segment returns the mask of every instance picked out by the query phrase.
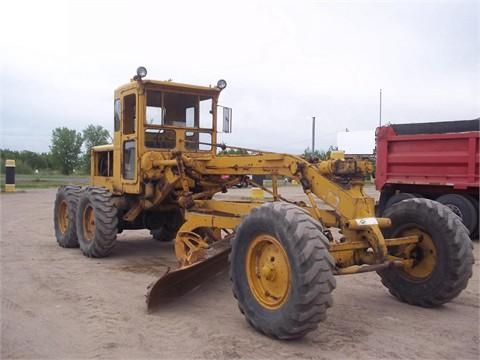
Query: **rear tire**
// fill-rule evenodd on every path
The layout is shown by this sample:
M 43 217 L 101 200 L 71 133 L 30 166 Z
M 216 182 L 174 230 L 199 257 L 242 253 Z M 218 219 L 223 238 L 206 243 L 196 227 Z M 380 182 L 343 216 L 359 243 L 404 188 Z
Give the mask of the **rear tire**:
M 331 293 L 335 286 L 336 282 L 333 276 L 334 260 L 328 250 L 328 241 L 323 234 L 321 225 L 302 209 L 291 204 L 281 203 L 269 203 L 253 210 L 238 227 L 235 237 L 232 241 L 232 248 L 230 256 L 230 277 L 232 282 L 234 295 L 237 299 L 240 310 L 245 316 L 248 323 L 258 331 L 273 338 L 284 339 L 292 339 L 301 337 L 317 328 L 318 323 L 326 319 L 326 310 L 333 305 Z
M 118 222 L 117 209 L 114 204 L 110 193 L 106 189 L 94 187 L 88 187 L 79 200 L 77 211 L 77 232 L 79 245 L 82 251 L 85 256 L 99 258 L 108 256 L 114 248 L 116 239 Z
M 407 193 L 397 193 L 390 197 L 386 203 L 385 208 L 385 210 L 392 206 L 393 205 L 399 202 L 407 199 L 411 199 L 417 197 L 413 194 Z
M 469 201 L 470 200 L 474 207 L 475 211 L 475 216 L 478 220 L 480 215 L 479 210 L 479 205 L 478 196 L 476 197 L 472 195 L 473 196 L 468 196 Z M 477 221 L 477 225 L 470 237 L 473 240 L 479 241 L 479 229 L 480 225 L 479 223 L 480 221 Z
M 434 307 L 448 302 L 457 296 L 467 285 L 469 279 L 472 275 L 472 268 L 474 261 L 471 242 L 469 239 L 467 230 L 458 217 L 448 208 L 434 201 L 425 199 L 413 199 L 403 201 L 386 210 L 384 216 L 392 219 L 392 226 L 384 231 L 385 238 L 392 238 L 415 234 L 421 235 L 421 241 L 413 248 L 407 246 L 390 249 L 392 255 L 407 258 L 413 258 L 415 262 L 413 267 L 404 269 L 390 268 L 378 272 L 382 280 L 383 285 L 387 287 L 392 295 L 407 303 L 424 307 Z
M 447 194 L 439 197 L 435 200 L 448 207 L 457 215 L 458 215 L 468 230 L 470 234 L 473 234 L 478 223 L 477 211 L 469 198 L 458 194 Z
M 79 198 L 82 193 L 82 188 L 75 186 L 63 186 L 58 189 L 56 196 L 54 207 L 54 226 L 56 239 L 59 246 L 66 248 L 77 248 L 79 245 L 76 230 L 76 216 L 77 206 Z

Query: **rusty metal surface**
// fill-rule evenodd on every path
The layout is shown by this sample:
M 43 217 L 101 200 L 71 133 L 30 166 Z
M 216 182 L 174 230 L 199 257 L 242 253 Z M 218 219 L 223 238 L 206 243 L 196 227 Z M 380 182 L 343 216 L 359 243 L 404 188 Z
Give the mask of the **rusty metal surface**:
M 147 289 L 146 300 L 148 312 L 152 312 L 165 304 L 172 302 L 179 297 L 193 290 L 206 281 L 217 274 L 228 268 L 228 259 L 229 249 L 227 249 L 201 262 L 172 271 L 168 270 L 161 278 L 149 285 Z
M 336 275 L 350 275 L 355 274 L 382 270 L 386 268 L 400 267 L 404 267 L 404 261 L 395 260 L 393 261 L 386 261 L 380 264 L 364 265 L 358 266 L 360 265 L 355 265 L 345 268 L 340 268 L 335 270 L 334 273 Z

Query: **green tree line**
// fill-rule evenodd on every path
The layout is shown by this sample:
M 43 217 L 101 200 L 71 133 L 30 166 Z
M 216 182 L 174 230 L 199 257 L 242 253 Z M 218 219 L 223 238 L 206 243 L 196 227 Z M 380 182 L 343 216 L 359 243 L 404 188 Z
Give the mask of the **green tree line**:
M 330 145 L 328 149 L 329 150 L 316 150 L 312 152 L 312 150 L 308 147 L 303 151 L 302 157 L 312 162 L 316 162 L 328 159 L 329 158 L 332 151 L 337 151 L 339 147 L 331 145 Z
M 19 174 L 33 174 L 37 170 L 44 173 L 52 173 L 57 172 L 66 175 L 72 174 L 75 171 L 86 174 L 90 174 L 90 154 L 93 146 L 108 144 L 111 140 L 111 136 L 107 130 L 101 126 L 89 125 L 81 132 L 65 127 L 55 128 L 52 132 L 50 151 L 39 153 L 26 150 L 20 151 L 14 151 L 7 149 L 0 149 L 0 160 L 2 171 L 4 173 L 5 159 L 12 159 L 16 161 L 16 172 Z M 308 147 L 304 152 L 302 156 L 311 161 L 316 161 L 323 160 L 329 157 L 330 152 L 338 149 L 331 145 L 327 151 L 319 150 L 311 151 Z M 249 155 L 248 151 L 241 149 L 230 149 L 220 151 L 219 156 L 231 154 L 242 155 Z
M 308 146 L 301 155 L 304 158 L 310 161 L 318 161 L 325 160 L 329 158 L 332 151 L 337 151 L 339 147 L 330 145 L 328 150 L 315 150 L 313 153 Z M 225 150 L 220 150 L 218 153 L 219 156 L 228 155 L 248 155 L 251 153 L 244 149 L 229 149 Z
M 65 175 L 71 174 L 75 171 L 88 174 L 90 173 L 90 153 L 93 146 L 108 144 L 111 139 L 109 132 L 101 126 L 89 125 L 81 132 L 65 127 L 60 127 L 53 130 L 51 140 L 50 151 L 39 153 L 26 150 L 20 151 L 14 151 L 7 149 L 0 149 L 0 161 L 3 173 L 6 159 L 11 159 L 16 161 L 16 172 L 19 174 L 33 174 L 37 170 L 44 173 L 49 173 L 58 172 Z

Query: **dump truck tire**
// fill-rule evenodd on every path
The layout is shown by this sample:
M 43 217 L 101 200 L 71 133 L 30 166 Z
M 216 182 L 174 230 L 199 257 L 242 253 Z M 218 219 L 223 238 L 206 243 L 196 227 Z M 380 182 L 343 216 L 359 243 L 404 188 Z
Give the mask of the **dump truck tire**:
M 334 261 L 328 250 L 329 246 L 327 238 L 322 234 L 322 225 L 300 208 L 288 203 L 269 203 L 252 210 L 238 228 L 232 243 L 232 249 L 230 255 L 230 277 L 232 282 L 234 295 L 238 302 L 240 310 L 245 316 L 248 323 L 260 332 L 274 338 L 283 339 L 291 339 L 298 338 L 317 328 L 318 323 L 326 319 L 326 310 L 333 305 L 331 293 L 336 284 L 333 274 Z
M 480 215 L 479 209 L 479 205 L 478 196 L 477 197 L 473 196 L 468 196 L 469 199 L 473 205 L 475 210 L 475 217 L 478 219 L 479 219 Z M 480 225 L 478 220 L 477 224 L 473 232 L 471 233 L 470 238 L 477 241 L 479 240 L 479 229 Z
M 423 199 L 410 199 L 398 203 L 386 210 L 385 217 L 391 218 L 392 226 L 384 231 L 385 238 L 392 238 L 410 235 L 419 235 L 421 241 L 414 248 L 406 246 L 391 250 L 392 255 L 415 259 L 414 267 L 404 269 L 390 268 L 378 272 L 384 285 L 389 289 L 390 293 L 399 299 L 410 304 L 425 307 L 434 307 L 448 302 L 457 296 L 467 285 L 468 280 L 472 275 L 472 268 L 474 261 L 471 242 L 467 230 L 458 217 L 449 208 L 431 200 Z
M 464 196 L 457 194 L 446 194 L 435 199 L 442 204 L 450 208 L 455 214 L 459 216 L 464 224 L 468 230 L 470 234 L 473 234 L 478 223 L 478 220 L 476 210 L 473 204 L 470 199 Z
M 56 196 L 54 207 L 54 226 L 56 239 L 59 246 L 66 248 L 77 248 L 79 245 L 76 230 L 76 214 L 78 201 L 82 191 L 81 187 L 73 186 L 63 186 L 58 189 Z
M 392 206 L 393 205 L 399 202 L 407 199 L 411 199 L 417 197 L 413 194 L 409 193 L 398 193 L 396 194 L 395 194 L 388 199 L 385 205 L 385 210 Z
M 110 192 L 102 188 L 88 187 L 79 200 L 77 211 L 77 234 L 80 247 L 84 255 L 88 257 L 101 258 L 109 255 L 115 246 L 118 222 L 117 209 L 113 203 Z

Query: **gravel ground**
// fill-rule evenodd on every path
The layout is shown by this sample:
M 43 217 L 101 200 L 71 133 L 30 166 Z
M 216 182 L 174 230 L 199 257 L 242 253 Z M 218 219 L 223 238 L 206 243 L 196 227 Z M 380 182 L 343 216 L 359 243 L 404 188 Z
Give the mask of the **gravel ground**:
M 57 246 L 54 235 L 52 218 L 55 190 L 33 190 L 12 194 L 1 194 L 0 252 L 1 260 L 1 358 L 52 359 L 121 358 L 125 359 L 170 358 L 180 359 L 203 358 L 292 359 L 479 359 L 479 243 L 474 244 L 476 262 L 473 276 L 466 290 L 450 303 L 435 309 L 425 309 L 407 305 L 390 296 L 374 273 L 337 277 L 337 288 L 334 292 L 334 306 L 329 310 L 327 320 L 315 331 L 298 341 L 275 341 L 257 333 L 246 323 L 233 298 L 227 274 L 223 273 L 187 296 L 153 314 L 147 314 L 144 295 L 148 284 L 156 279 L 175 263 L 172 244 L 155 242 L 146 231 L 126 231 L 118 236 L 118 243 L 112 255 L 105 259 L 87 259 L 76 249 L 64 249 Z M 301 199 L 298 187 L 287 188 L 281 190 Z M 233 193 L 238 196 L 248 196 L 249 190 L 241 189 Z M 372 195 L 376 195 L 373 189 L 367 189 Z

